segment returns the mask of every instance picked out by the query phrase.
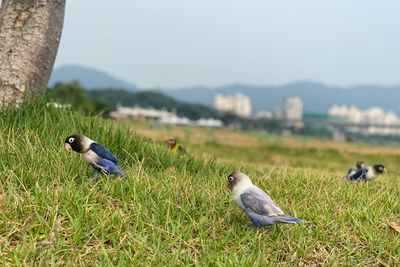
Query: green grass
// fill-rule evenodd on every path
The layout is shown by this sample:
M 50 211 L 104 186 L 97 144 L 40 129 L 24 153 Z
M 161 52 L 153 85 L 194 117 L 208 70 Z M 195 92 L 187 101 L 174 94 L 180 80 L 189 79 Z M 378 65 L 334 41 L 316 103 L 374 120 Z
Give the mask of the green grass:
M 304 147 L 292 147 L 284 146 L 278 142 L 265 143 L 255 146 L 241 147 L 223 144 L 216 142 L 208 142 L 201 144 L 191 144 L 186 147 L 192 153 L 206 156 L 210 155 L 225 162 L 249 164 L 250 163 L 256 167 L 277 164 L 294 167 L 319 169 L 333 171 L 334 175 L 338 171 L 343 176 L 349 168 L 358 161 L 362 160 L 368 165 L 383 163 L 392 175 L 396 175 L 400 176 L 400 148 L 399 155 L 387 154 L 377 154 L 371 153 L 365 154 L 361 153 L 356 153 L 349 151 L 341 151 L 337 149 L 330 148 Z
M 18 110 L 8 109 L 0 111 L 0 265 L 149 265 L 168 266 L 179 265 L 252 266 L 256 265 L 285 266 L 307 265 L 358 266 L 386 264 L 390 266 L 400 265 L 400 235 L 388 229 L 386 222 L 394 221 L 400 224 L 400 182 L 394 174 L 384 176 L 371 183 L 349 183 L 341 178 L 342 171 L 332 171 L 333 167 L 344 165 L 337 151 L 295 151 L 288 151 L 276 145 L 270 153 L 288 155 L 302 163 L 297 167 L 246 164 L 250 160 L 264 157 L 262 148 L 234 148 L 244 153 L 220 154 L 231 163 L 224 164 L 192 157 L 172 155 L 160 144 L 136 135 L 132 130 L 98 118 L 89 118 L 77 112 L 48 108 L 42 103 L 35 105 L 27 103 Z M 245 215 L 232 200 L 226 186 L 226 176 L 236 168 L 248 173 L 257 185 L 268 191 L 285 212 L 308 221 L 304 224 L 273 227 L 255 230 Z M 121 165 L 129 177 L 128 181 L 107 176 L 94 182 L 87 180 L 92 171 L 78 154 L 66 152 L 63 146 L 64 137 L 77 131 L 102 143 L 121 159 Z M 214 144 L 204 145 L 202 152 L 217 146 L 211 154 L 219 150 L 231 152 L 235 149 Z M 326 162 L 331 162 L 328 169 L 323 166 Z M 389 157 L 390 162 L 394 165 L 396 159 Z

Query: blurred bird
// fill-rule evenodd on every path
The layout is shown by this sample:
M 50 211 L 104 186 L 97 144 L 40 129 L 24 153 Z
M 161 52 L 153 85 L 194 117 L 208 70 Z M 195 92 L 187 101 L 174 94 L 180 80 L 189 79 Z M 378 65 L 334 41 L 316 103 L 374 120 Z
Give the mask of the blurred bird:
M 185 149 L 180 144 L 176 142 L 176 139 L 168 139 L 167 141 L 167 145 L 170 151 L 173 153 L 179 152 L 180 153 L 185 154 L 187 153 Z
M 365 168 L 365 163 L 362 161 L 360 161 L 358 162 L 348 170 L 346 177 L 348 179 L 357 172 Z
M 263 190 L 252 184 L 250 178 L 244 173 L 235 172 L 228 176 L 228 186 L 232 193 L 233 198 L 248 216 L 255 227 L 261 227 L 268 226 L 280 223 L 299 223 L 304 221 L 300 219 L 286 215 L 284 213 Z
M 381 164 L 375 164 L 377 165 L 369 166 L 368 166 L 358 171 L 354 174 L 349 177 L 348 179 L 351 181 L 369 181 L 373 179 L 377 176 L 381 174 L 386 171 L 386 168 Z
M 92 166 L 94 170 L 94 174 L 93 178 L 97 178 L 99 172 L 103 174 L 110 175 L 122 176 L 126 178 L 125 174 L 118 165 L 118 161 L 114 155 L 100 144 L 83 135 L 74 134 L 66 138 L 64 145 L 67 150 L 72 150 L 82 155 L 86 162 Z

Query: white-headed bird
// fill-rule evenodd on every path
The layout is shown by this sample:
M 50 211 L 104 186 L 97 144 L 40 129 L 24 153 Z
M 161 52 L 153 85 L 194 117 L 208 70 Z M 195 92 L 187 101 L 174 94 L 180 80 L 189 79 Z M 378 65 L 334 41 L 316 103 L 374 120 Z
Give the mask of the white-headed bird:
M 244 173 L 235 172 L 228 176 L 228 186 L 232 193 L 234 199 L 248 216 L 255 227 L 261 227 L 268 226 L 280 223 L 288 223 L 290 224 L 304 222 L 303 220 L 286 215 L 273 201 L 269 195 L 252 183 L 250 178 Z
M 121 176 L 127 178 L 123 172 L 118 165 L 118 161 L 116 157 L 109 151 L 101 145 L 93 140 L 83 135 L 75 134 L 74 135 L 68 136 L 65 140 L 64 145 L 67 150 L 72 150 L 82 155 L 86 162 L 92 166 L 94 170 L 94 178 L 97 178 L 99 172 L 106 175 L 112 175 Z
M 352 175 L 348 178 L 351 181 L 365 181 L 365 182 L 369 181 L 373 179 L 387 170 L 386 169 L 383 164 L 375 164 L 377 165 L 369 166 L 368 166 L 358 171 Z
M 366 166 L 364 162 L 362 161 L 358 161 L 357 163 L 348 170 L 346 177 L 348 179 L 357 172 L 365 168 Z

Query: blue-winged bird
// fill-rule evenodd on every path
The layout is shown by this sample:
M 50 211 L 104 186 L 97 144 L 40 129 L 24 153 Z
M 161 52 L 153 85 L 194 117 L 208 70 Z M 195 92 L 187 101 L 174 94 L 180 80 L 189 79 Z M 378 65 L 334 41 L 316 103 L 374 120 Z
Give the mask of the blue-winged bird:
M 232 193 L 233 198 L 248 216 L 252 222 L 254 226 L 259 227 L 268 226 L 280 223 L 284 223 L 291 224 L 303 222 L 303 220 L 287 215 L 274 203 L 270 196 L 261 189 L 253 184 L 248 176 L 243 173 L 236 172 L 228 175 L 228 186 Z
M 365 164 L 363 161 L 358 161 L 357 163 L 348 170 L 346 177 L 348 179 L 357 172 L 365 168 L 366 165 Z
M 349 177 L 347 178 L 351 181 L 369 181 L 375 178 L 379 175 L 386 171 L 386 168 L 381 164 L 375 164 L 377 165 L 369 166 L 368 166 L 358 171 Z
M 92 166 L 94 170 L 94 178 L 97 178 L 99 172 L 103 174 L 120 176 L 126 178 L 125 174 L 118 165 L 118 161 L 116 157 L 109 151 L 101 145 L 93 140 L 83 135 L 76 134 L 69 136 L 65 139 L 64 145 L 67 150 L 72 150 L 82 155 L 86 162 Z

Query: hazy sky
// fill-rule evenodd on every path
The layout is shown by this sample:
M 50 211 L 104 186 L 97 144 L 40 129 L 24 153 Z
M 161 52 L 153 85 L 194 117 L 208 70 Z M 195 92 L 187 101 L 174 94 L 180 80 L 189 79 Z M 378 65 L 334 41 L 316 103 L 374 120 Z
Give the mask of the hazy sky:
M 233 83 L 258 84 L 281 84 L 298 80 L 314 80 L 337 85 L 351 85 L 363 83 L 400 84 L 400 0 L 377 1 L 373 0 L 304 0 L 300 1 L 274 0 L 115 0 L 67 0 L 67 8 L 63 35 L 55 66 L 72 63 L 98 68 L 142 87 L 180 87 L 196 85 L 221 85 Z

